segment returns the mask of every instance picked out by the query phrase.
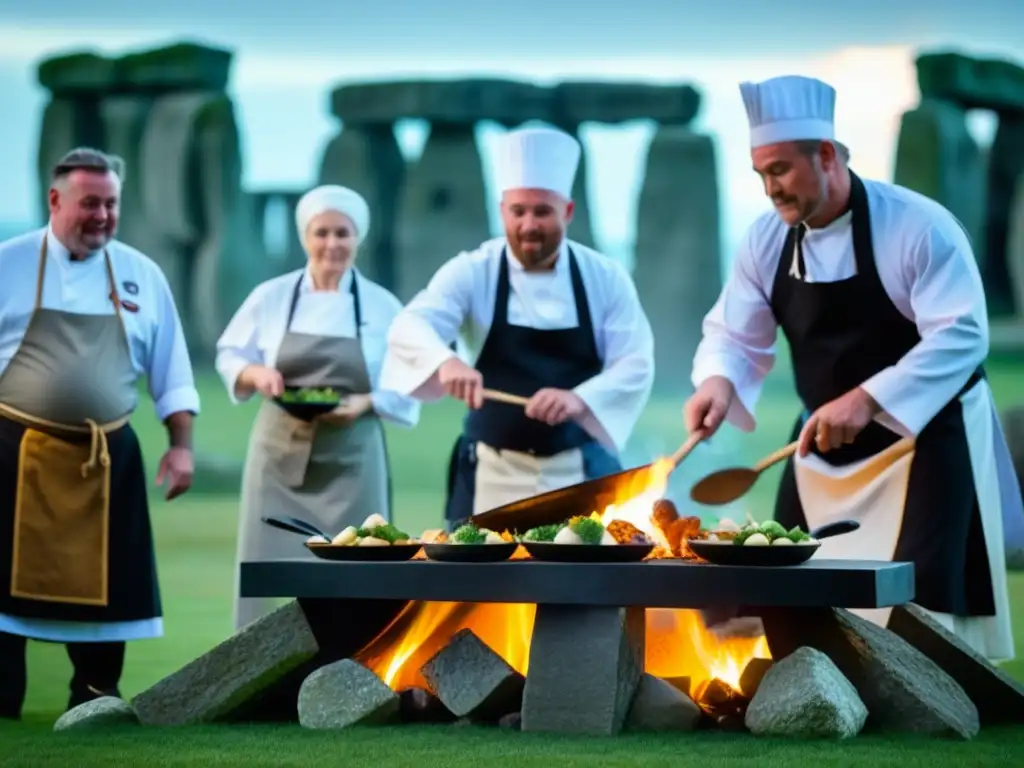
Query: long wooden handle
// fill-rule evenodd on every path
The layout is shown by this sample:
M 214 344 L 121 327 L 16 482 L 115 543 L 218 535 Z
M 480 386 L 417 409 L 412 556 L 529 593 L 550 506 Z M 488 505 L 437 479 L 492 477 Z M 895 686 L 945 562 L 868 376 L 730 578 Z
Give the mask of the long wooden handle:
M 528 398 L 507 393 L 501 391 L 484 388 L 483 395 L 485 399 L 516 405 L 524 406 L 529 402 Z
M 799 446 L 799 441 L 794 441 L 788 445 L 772 453 L 755 464 L 753 468 L 758 473 L 762 472 L 775 464 L 788 458 L 794 454 Z
M 677 468 L 680 464 L 703 438 L 703 433 L 699 431 L 691 434 L 686 441 L 670 458 L 672 462 L 673 469 Z

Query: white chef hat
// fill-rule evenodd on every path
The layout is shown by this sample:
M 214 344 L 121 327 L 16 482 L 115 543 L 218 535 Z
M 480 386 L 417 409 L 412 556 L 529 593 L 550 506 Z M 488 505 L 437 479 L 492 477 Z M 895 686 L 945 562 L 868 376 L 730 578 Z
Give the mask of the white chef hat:
M 575 137 L 561 130 L 543 127 L 534 127 L 510 131 L 498 140 L 495 161 L 497 186 L 499 194 L 512 189 L 545 189 L 556 193 L 567 199 L 571 199 L 573 185 L 582 153 L 580 145 Z
M 814 140 L 834 140 L 834 112 L 836 97 L 835 88 L 820 80 L 804 76 L 788 75 L 769 79 L 759 83 L 744 82 L 739 85 L 748 117 L 751 148 L 787 141 Z
M 363 197 L 352 189 L 337 185 L 321 185 L 307 192 L 297 203 L 295 213 L 296 224 L 300 239 L 304 237 L 310 221 L 315 217 L 327 211 L 337 211 L 348 217 L 352 222 L 356 230 L 357 242 L 361 243 L 366 237 L 370 224 L 370 214 L 368 205 Z

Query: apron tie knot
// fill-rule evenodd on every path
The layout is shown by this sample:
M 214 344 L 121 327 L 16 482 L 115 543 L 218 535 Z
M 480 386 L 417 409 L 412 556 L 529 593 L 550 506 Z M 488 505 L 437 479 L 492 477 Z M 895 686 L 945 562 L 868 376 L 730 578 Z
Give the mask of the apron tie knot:
M 90 452 L 88 461 L 82 464 L 81 470 L 83 478 L 87 478 L 91 470 L 95 469 L 98 464 L 104 467 L 109 467 L 110 459 L 106 434 L 93 419 L 85 419 L 90 431 Z

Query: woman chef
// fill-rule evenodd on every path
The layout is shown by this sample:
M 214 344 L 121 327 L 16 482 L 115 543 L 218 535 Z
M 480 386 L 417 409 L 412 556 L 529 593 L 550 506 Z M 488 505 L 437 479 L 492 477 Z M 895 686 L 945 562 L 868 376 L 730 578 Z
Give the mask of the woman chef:
M 419 421 L 419 402 L 394 392 L 378 390 L 377 382 L 390 324 L 402 307 L 395 295 L 360 275 L 352 266 L 359 244 L 365 239 L 370 223 L 369 207 L 358 192 L 329 184 L 309 191 L 296 206 L 296 225 L 308 259 L 306 267 L 268 280 L 255 288 L 236 313 L 218 341 L 216 365 L 232 401 L 239 404 L 259 392 L 265 399 L 259 409 L 251 435 L 241 494 L 238 562 L 306 555 L 301 538 L 273 529 L 260 520 L 266 514 L 303 518 L 331 535 L 376 513 L 390 520 L 389 470 L 382 418 L 411 428 Z M 272 400 L 285 386 L 332 387 L 346 396 L 334 411 L 306 422 L 290 415 Z M 274 608 L 271 601 L 238 597 L 236 605 L 235 628 L 240 628 Z

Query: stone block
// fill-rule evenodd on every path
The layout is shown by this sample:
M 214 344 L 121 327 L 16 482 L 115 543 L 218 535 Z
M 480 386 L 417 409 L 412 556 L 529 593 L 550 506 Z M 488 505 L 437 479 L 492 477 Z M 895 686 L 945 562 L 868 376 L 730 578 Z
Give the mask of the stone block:
M 476 721 L 492 721 L 520 709 L 525 679 L 501 657 L 468 628 L 459 630 L 448 643 L 422 666 L 421 673 L 435 695 L 456 717 L 467 717 Z
M 624 725 L 626 730 L 635 731 L 694 731 L 702 717 L 701 709 L 691 698 L 667 681 L 645 673 L 641 677 Z
M 551 89 L 529 83 L 502 79 L 464 79 L 459 80 L 412 80 L 350 84 L 336 88 L 331 95 L 332 113 L 348 124 L 392 123 L 404 119 L 419 119 L 463 125 L 471 125 L 484 120 L 492 120 L 505 125 L 516 125 L 532 120 L 550 120 Z
M 918 85 L 922 98 L 934 98 L 953 102 L 967 109 L 986 109 L 1001 112 L 1011 111 L 1024 112 L 1024 68 L 1010 61 L 990 58 L 984 59 L 971 57 L 955 52 L 937 51 L 919 55 L 916 60 Z
M 930 616 L 925 610 L 913 603 L 893 608 L 887 628 L 926 656 L 957 682 L 976 705 L 981 725 L 1024 723 L 1024 686 L 1009 675 L 996 667 Z
M 747 709 L 744 721 L 750 731 L 757 736 L 786 736 L 808 738 L 851 738 L 861 731 L 867 718 L 868 710 L 855 688 L 824 653 L 808 647 L 800 647 L 767 671 Z
M 1020 317 L 1024 312 L 1024 282 L 1020 274 L 1024 253 L 1011 240 L 1015 214 L 1014 208 L 1023 205 L 1017 191 L 1024 185 L 1024 113 L 1001 115 L 993 141 L 988 150 L 986 205 L 984 223 L 984 259 L 980 265 L 989 317 Z
M 44 59 L 37 67 L 37 82 L 56 96 L 65 97 L 97 96 L 108 93 L 116 87 L 117 75 L 115 64 L 113 60 L 91 51 L 78 51 Z
M 643 608 L 594 607 L 540 604 L 536 610 L 522 710 L 522 730 L 599 735 L 614 735 L 622 730 L 642 674 L 644 659 L 645 617 Z
M 768 644 L 775 663 L 773 670 L 788 656 L 800 647 L 807 646 L 825 653 L 853 685 L 869 710 L 865 729 L 917 733 L 971 739 L 980 728 L 978 709 L 961 686 L 929 658 L 894 633 L 842 609 L 773 610 L 765 612 L 763 618 Z
M 186 42 L 176 44 L 127 54 L 116 60 L 116 70 L 119 87 L 134 92 L 166 93 L 172 91 L 204 90 L 225 91 L 229 81 L 233 53 L 226 49 Z
M 774 663 L 772 659 L 760 658 L 755 657 L 749 661 L 741 674 L 739 682 L 739 689 L 742 694 L 749 699 L 753 698 L 757 691 L 766 673 L 770 670 Z
M 1009 451 L 1013 469 L 1018 481 L 1018 490 L 1024 488 L 1024 405 L 1007 408 L 1001 415 L 1000 420 Z M 1003 521 L 1004 544 L 1007 567 L 1011 570 L 1024 570 L 1024 520 L 1019 514 L 1015 515 L 1009 512 L 1004 512 Z M 1021 290 L 1021 300 L 1024 304 L 1024 179 L 1022 179 L 1018 200 L 1019 212 L 1019 255 L 1020 261 L 1018 265 Z
M 343 659 L 320 668 L 307 677 L 300 688 L 298 699 L 298 716 L 301 727 L 313 729 L 339 729 L 357 725 L 382 725 L 397 722 L 400 717 L 400 697 L 369 669 L 350 659 Z
M 677 391 L 680 383 L 689 381 L 692 360 L 701 336 L 701 322 L 716 300 L 722 286 L 721 269 L 720 210 L 716 152 L 713 139 L 685 128 L 660 128 L 653 138 L 647 154 L 644 179 L 639 198 L 635 251 L 634 277 L 641 302 L 651 323 L 655 338 L 656 391 Z
M 63 713 L 56 721 L 53 727 L 54 731 L 80 730 L 101 728 L 113 725 L 118 726 L 129 724 L 138 724 L 139 720 L 135 712 L 129 703 L 119 698 L 111 696 L 104 696 L 81 704 Z
M 64 155 L 74 148 L 83 146 L 102 147 L 105 143 L 103 122 L 101 116 L 99 95 L 80 94 L 55 96 L 48 102 L 43 111 L 37 154 L 39 190 L 39 217 L 44 221 L 49 218 L 48 195 L 53 168 Z
M 136 696 L 131 702 L 141 722 L 148 725 L 182 725 L 212 722 L 227 718 L 316 654 L 319 646 L 298 602 L 294 601 L 250 624 L 217 646 Z
M 701 95 L 693 86 L 684 84 L 670 86 L 641 83 L 564 81 L 552 87 L 554 122 L 576 125 L 583 122 L 615 124 L 636 120 L 649 119 L 666 126 L 682 126 L 691 123 L 699 112 Z

